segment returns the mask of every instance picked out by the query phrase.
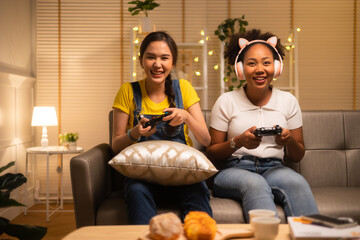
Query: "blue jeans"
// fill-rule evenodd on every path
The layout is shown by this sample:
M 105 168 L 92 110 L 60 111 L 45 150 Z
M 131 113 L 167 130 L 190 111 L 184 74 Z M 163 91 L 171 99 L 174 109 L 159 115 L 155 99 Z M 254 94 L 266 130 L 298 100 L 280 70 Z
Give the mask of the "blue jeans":
M 206 212 L 212 217 L 212 210 L 209 202 L 210 198 L 210 194 L 204 181 L 192 185 L 172 186 L 166 186 L 155 184 L 153 184 L 139 180 L 129 178 L 125 178 L 124 196 L 127 206 L 128 218 L 130 224 L 143 225 L 149 224 L 150 219 L 157 214 L 157 204 L 162 203 L 178 203 L 181 209 L 181 220 L 183 221 L 184 218 L 189 211 L 201 211 Z
M 275 202 L 280 203 L 284 208 L 285 216 L 297 216 L 318 213 L 318 209 L 310 187 L 306 180 L 298 173 L 282 164 L 281 160 L 272 158 L 268 159 L 263 159 L 252 157 L 252 160 L 237 159 L 231 160 L 227 163 L 226 168 L 218 173 L 214 181 L 214 195 L 225 198 L 231 198 L 241 202 L 246 223 L 250 221 L 248 211 L 254 209 L 269 209 L 277 212 Z

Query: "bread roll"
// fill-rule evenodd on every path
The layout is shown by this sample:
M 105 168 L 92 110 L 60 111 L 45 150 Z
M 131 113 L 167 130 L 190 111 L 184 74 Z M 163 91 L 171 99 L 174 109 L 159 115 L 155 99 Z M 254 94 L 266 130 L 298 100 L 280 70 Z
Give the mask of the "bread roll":
M 215 237 L 217 230 L 216 221 L 212 218 L 205 212 L 195 211 L 190 211 L 186 216 L 184 220 L 184 229 L 186 237 L 191 240 L 213 240 Z
M 175 240 L 179 238 L 183 233 L 183 226 L 178 216 L 173 213 L 164 213 L 153 217 L 150 221 L 149 226 L 150 230 L 149 237 L 153 240 Z

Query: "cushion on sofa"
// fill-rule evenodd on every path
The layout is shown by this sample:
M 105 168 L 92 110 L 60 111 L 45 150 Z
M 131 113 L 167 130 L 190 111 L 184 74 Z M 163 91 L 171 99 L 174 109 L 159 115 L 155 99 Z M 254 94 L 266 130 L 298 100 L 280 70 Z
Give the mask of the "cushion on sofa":
M 134 144 L 124 149 L 109 162 L 109 164 L 122 174 L 128 177 L 145 180 L 151 182 L 158 183 L 164 185 L 179 185 L 194 184 L 210 177 L 218 171 L 202 152 L 192 147 L 181 143 L 170 141 L 160 140 L 162 141 L 148 141 Z

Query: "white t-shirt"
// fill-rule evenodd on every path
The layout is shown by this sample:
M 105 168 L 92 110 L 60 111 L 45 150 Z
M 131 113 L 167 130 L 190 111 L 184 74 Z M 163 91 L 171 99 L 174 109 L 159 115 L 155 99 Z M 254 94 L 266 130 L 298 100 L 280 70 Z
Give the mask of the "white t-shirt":
M 291 93 L 272 88 L 272 93 L 268 103 L 264 106 L 260 107 L 253 105 L 247 97 L 243 87 L 240 90 L 224 93 L 218 98 L 212 109 L 210 123 L 210 127 L 223 132 L 227 132 L 228 139 L 241 134 L 252 126 L 261 127 L 272 127 L 275 125 L 280 125 L 280 127 L 290 129 L 288 130 L 296 129 L 302 126 L 302 116 L 300 107 L 296 99 Z M 233 153 L 232 157 L 239 157 L 247 155 L 256 156 L 262 158 L 276 158 L 283 159 L 284 153 L 283 146 L 276 145 L 274 136 L 264 136 L 260 145 L 260 146 L 255 149 L 248 149 L 242 147 Z

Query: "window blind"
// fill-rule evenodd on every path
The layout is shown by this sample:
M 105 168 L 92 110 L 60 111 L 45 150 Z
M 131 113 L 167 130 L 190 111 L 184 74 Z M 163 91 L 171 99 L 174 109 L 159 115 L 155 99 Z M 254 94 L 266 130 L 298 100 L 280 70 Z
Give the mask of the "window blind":
M 322 109 L 326 110 L 337 109 L 352 109 L 353 105 L 353 56 L 354 44 L 353 40 L 354 36 L 354 0 L 332 1 L 327 1 L 323 0 L 319 1 L 303 0 L 305 1 L 295 1 L 295 25 L 302 28 L 299 39 L 299 52 L 300 88 L 300 103 L 304 109 Z

